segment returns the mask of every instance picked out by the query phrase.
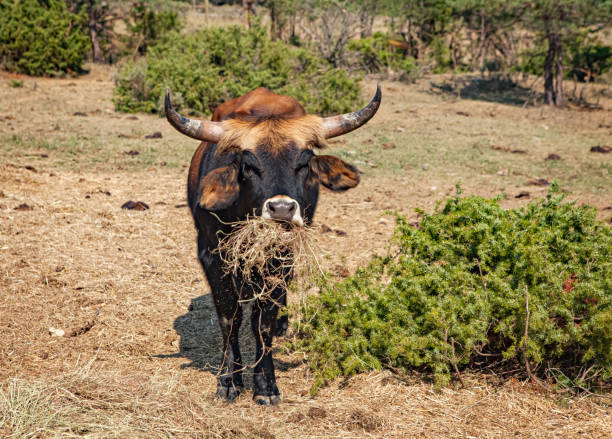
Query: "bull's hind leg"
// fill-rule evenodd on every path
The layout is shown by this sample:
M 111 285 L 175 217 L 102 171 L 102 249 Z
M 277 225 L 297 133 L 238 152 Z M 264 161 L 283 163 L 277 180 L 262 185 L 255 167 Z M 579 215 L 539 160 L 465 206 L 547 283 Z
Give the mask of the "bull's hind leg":
M 280 403 L 281 397 L 276 382 L 272 354 L 272 342 L 275 331 L 276 321 L 279 308 L 277 300 L 271 300 L 259 299 L 254 303 L 251 318 L 251 323 L 252 329 L 256 342 L 256 365 L 254 369 L 254 393 L 253 398 L 256 403 L 263 405 L 274 405 Z
M 202 239 L 198 239 L 199 253 L 199 258 L 207 277 L 211 290 L 217 313 L 223 341 L 223 355 L 216 393 L 217 398 L 233 401 L 244 389 L 242 376 L 243 364 L 239 347 L 239 330 L 242 320 L 242 309 L 238 301 L 238 296 L 230 276 L 225 276 L 221 268 L 221 262 L 217 256 L 210 253 L 207 249 Z

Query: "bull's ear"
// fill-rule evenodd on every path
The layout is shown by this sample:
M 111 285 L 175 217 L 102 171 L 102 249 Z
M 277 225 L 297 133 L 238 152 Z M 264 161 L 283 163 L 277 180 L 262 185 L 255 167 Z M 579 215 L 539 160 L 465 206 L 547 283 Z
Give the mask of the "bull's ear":
M 319 176 L 321 183 L 328 188 L 334 191 L 343 191 L 357 186 L 360 180 L 359 172 L 357 168 L 347 163 L 336 157 L 327 155 L 314 156 L 311 162 L 311 167 Z
M 201 193 L 199 205 L 204 209 L 214 211 L 223 209 L 229 207 L 237 199 L 239 194 L 238 173 L 238 167 L 234 162 L 230 165 L 215 169 L 209 173 L 201 180 L 200 187 Z

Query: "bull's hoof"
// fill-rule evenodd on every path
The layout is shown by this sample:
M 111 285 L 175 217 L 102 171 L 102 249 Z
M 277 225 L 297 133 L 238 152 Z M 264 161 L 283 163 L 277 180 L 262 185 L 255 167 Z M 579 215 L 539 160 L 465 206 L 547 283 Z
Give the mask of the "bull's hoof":
M 262 406 L 277 405 L 281 402 L 281 398 L 280 395 L 265 396 L 263 395 L 254 395 L 253 399 L 256 404 Z
M 236 400 L 236 399 L 243 390 L 242 386 L 236 386 L 230 385 L 228 386 L 218 385 L 216 391 L 215 398 L 219 400 L 229 401 L 231 402 Z
M 274 334 L 277 337 L 283 337 L 287 334 L 288 328 L 288 320 L 287 316 L 282 316 L 277 320 L 275 329 Z

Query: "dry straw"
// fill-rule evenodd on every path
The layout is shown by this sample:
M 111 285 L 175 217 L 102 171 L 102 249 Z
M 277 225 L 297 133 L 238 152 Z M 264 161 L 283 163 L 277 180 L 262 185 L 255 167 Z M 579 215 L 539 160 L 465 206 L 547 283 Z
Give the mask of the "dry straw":
M 301 286 L 313 280 L 322 271 L 315 255 L 315 232 L 313 228 L 267 220 L 260 217 L 249 217 L 242 221 L 231 223 L 231 231 L 227 234 L 221 235 L 218 246 L 216 250 L 225 264 L 224 269 L 227 274 L 235 276 L 240 275 L 243 280 L 254 292 L 253 296 L 242 297 L 242 300 L 251 300 L 268 295 L 278 287 L 287 288 L 295 277 Z

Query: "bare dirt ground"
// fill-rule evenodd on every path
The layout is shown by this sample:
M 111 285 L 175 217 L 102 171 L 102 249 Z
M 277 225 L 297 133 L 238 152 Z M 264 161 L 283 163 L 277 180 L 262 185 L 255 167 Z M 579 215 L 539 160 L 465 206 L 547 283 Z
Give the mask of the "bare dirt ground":
M 310 397 L 311 374 L 301 354 L 284 352 L 281 341 L 277 343 L 276 371 L 284 402 L 276 408 L 255 407 L 249 389 L 234 405 L 214 401 L 215 369 L 220 359 L 220 335 L 208 288 L 195 256 L 195 234 L 185 203 L 186 165 L 197 144 L 174 131 L 163 119 L 153 115 L 128 115 L 114 112 L 112 101 L 112 69 L 95 67 L 90 74 L 76 79 L 21 78 L 23 87 L 11 87 L 13 76 L 0 75 L 0 409 L 0 437 L 243 437 L 247 438 L 322 437 L 612 437 L 612 409 L 608 399 L 539 394 L 528 382 L 500 381 L 490 376 L 465 377 L 466 387 L 437 390 L 425 382 L 401 379 L 386 370 L 332 383 L 315 397 Z M 380 114 L 366 127 L 331 144 L 332 152 L 357 164 L 364 172 L 360 186 L 341 195 L 323 191 L 316 218 L 321 264 L 341 278 L 367 261 L 372 253 L 384 253 L 394 220 L 384 212 L 394 209 L 416 220 L 415 206 L 431 212 L 437 202 L 454 193 L 459 181 L 465 193 L 492 196 L 506 193 L 505 206 L 518 206 L 547 192 L 536 179 L 557 180 L 573 199 L 595 205 L 603 222 L 612 217 L 612 154 L 590 153 L 590 146 L 612 144 L 612 104 L 604 99 L 600 111 L 561 110 L 519 105 L 507 100 L 467 94 L 458 98 L 435 87 L 445 81 L 441 76 L 411 85 L 383 82 L 384 98 Z M 151 207 L 145 211 L 121 210 L 126 200 L 143 201 Z M 254 357 L 249 334 L 244 324 L 245 358 Z M 65 336 L 52 336 L 50 328 L 64 330 Z M 366 94 L 373 90 L 374 82 L 365 82 Z M 558 154 L 562 160 L 545 160 L 551 154 Z M 144 139 L 157 131 L 162 138 Z

